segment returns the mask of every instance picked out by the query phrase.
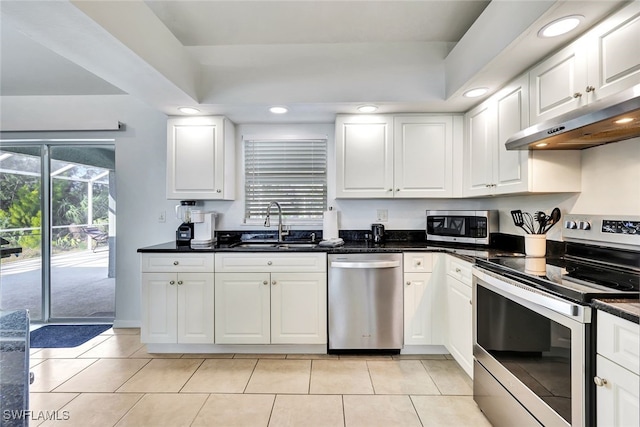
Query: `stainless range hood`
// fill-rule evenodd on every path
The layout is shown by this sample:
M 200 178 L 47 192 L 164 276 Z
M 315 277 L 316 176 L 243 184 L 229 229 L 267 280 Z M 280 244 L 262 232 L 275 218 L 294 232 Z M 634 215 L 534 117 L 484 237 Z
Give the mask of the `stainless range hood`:
M 618 94 L 596 101 L 591 104 L 518 132 L 505 143 L 507 150 L 578 150 L 636 137 L 640 137 L 640 84 Z

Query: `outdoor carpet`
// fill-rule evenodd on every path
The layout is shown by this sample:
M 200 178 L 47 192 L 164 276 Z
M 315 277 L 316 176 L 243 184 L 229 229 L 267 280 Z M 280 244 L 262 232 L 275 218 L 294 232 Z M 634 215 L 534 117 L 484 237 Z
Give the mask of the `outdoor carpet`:
M 110 324 L 91 324 L 87 325 L 47 325 L 30 332 L 30 348 L 62 348 L 75 347 L 82 344 L 112 327 Z

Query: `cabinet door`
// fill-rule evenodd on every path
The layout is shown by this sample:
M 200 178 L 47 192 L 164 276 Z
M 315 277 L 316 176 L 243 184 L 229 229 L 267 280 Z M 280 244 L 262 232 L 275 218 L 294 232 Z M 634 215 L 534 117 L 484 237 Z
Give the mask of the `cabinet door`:
M 471 287 L 447 275 L 447 301 L 448 315 L 449 335 L 448 350 L 454 358 L 470 377 L 473 377 L 473 360 L 472 347 L 473 343 L 472 330 L 472 291 Z
M 640 425 L 640 377 L 636 375 L 598 354 L 596 357 L 596 367 L 597 377 L 607 381 L 601 386 L 596 388 L 596 394 L 597 426 L 612 426 L 619 427 L 636 426 Z
M 528 168 L 529 150 L 517 150 L 507 151 L 505 145 L 506 141 L 517 132 L 527 127 L 529 119 L 528 81 L 526 75 L 517 80 L 505 90 L 501 91 L 495 98 L 496 102 L 496 128 L 497 134 L 496 145 L 493 151 L 493 177 L 492 182 L 495 186 L 493 189 L 495 194 L 523 192 L 528 190 Z
M 217 117 L 177 117 L 168 119 L 167 154 L 167 199 L 223 199 L 225 168 L 223 131 L 224 119 Z
M 266 273 L 215 273 L 215 344 L 268 344 L 270 340 L 270 275 Z
M 392 133 L 392 121 L 389 116 L 381 115 L 373 116 L 339 116 L 336 121 L 336 198 L 393 198 L 393 156 Z
M 640 3 L 636 1 L 606 20 L 589 33 L 589 53 L 588 84 L 594 87 L 593 91 L 589 93 L 589 102 L 614 94 L 640 83 Z
M 431 273 L 404 273 L 404 345 L 428 345 L 433 344 L 432 339 L 432 293 Z
M 463 192 L 463 196 L 478 196 L 492 194 L 492 178 L 493 158 L 492 151 L 495 146 L 495 103 L 491 102 L 485 102 L 465 115 L 466 130 L 463 179 L 464 183 Z
M 327 276 L 323 273 L 271 273 L 271 344 L 327 344 Z
M 587 100 L 585 89 L 587 85 L 587 65 L 585 41 L 580 39 L 530 70 L 530 121 L 531 125 L 539 123 L 575 109 L 586 104 Z
M 177 287 L 178 309 L 177 338 L 179 343 L 201 343 L 214 344 L 214 277 L 213 273 L 180 273 L 178 276 Z
M 453 193 L 453 118 L 449 116 L 399 116 L 394 118 L 394 197 L 408 198 L 413 197 L 450 197 Z
M 142 276 L 142 304 L 141 341 L 145 343 L 177 343 L 177 275 L 174 273 L 144 273 Z

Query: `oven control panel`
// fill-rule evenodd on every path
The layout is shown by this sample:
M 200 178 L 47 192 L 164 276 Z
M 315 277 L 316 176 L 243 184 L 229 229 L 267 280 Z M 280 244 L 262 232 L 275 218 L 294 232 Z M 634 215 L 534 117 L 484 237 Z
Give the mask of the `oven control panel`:
M 632 249 L 640 249 L 640 216 L 610 215 L 588 215 L 566 214 L 562 220 L 563 234 L 563 239 L 568 240 L 587 240 L 594 244 L 632 246 Z

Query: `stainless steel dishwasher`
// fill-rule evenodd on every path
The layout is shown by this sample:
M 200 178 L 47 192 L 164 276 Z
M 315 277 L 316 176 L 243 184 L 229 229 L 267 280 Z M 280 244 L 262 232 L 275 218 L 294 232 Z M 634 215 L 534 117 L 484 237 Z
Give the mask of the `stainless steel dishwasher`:
M 355 254 L 329 254 L 328 259 L 329 266 L 328 279 L 328 306 L 329 350 L 400 350 L 403 344 L 403 311 L 402 254 L 374 253 L 359 253 Z

